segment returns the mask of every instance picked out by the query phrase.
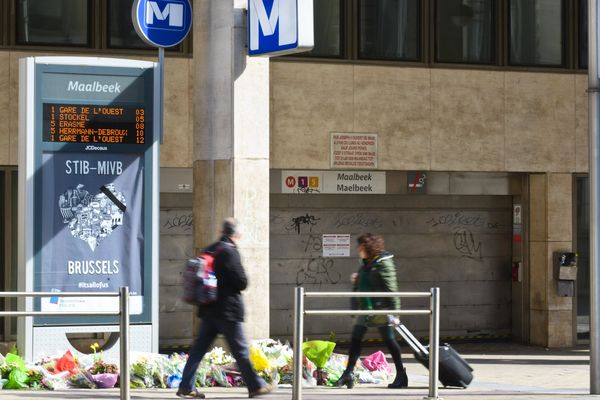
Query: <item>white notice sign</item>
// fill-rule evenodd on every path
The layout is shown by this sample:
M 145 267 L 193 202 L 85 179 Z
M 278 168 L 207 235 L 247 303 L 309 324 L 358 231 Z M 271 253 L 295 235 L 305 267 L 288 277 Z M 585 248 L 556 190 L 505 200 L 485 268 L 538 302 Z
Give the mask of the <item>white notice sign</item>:
M 322 244 L 323 252 L 323 257 L 350 257 L 350 234 L 323 234 Z
M 378 155 L 377 150 L 377 134 L 357 133 L 332 133 L 330 147 L 331 151 L 330 160 L 331 168 L 344 169 L 344 168 L 357 169 L 364 169 L 377 168 Z

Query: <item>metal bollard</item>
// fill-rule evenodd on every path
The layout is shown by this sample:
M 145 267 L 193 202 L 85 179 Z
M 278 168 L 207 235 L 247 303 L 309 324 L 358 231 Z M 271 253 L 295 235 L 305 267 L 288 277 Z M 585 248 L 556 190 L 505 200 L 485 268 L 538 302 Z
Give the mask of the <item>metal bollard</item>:
M 440 289 L 438 288 L 431 288 L 430 309 L 431 309 L 430 320 L 430 330 L 429 334 L 430 338 L 429 351 L 429 395 L 424 399 L 439 399 L 438 394 L 439 364 L 439 323 L 440 301 L 439 297 Z
M 119 290 L 120 314 L 120 393 L 120 400 L 130 400 L 130 382 L 129 359 L 129 324 L 130 320 L 129 313 L 129 291 L 128 287 L 121 287 Z
M 293 350 L 294 350 L 293 369 L 293 377 L 292 400 L 301 400 L 302 392 L 302 362 L 303 358 L 302 345 L 304 311 L 304 287 L 296 287 L 295 290 L 294 315 L 295 316 L 294 323 Z

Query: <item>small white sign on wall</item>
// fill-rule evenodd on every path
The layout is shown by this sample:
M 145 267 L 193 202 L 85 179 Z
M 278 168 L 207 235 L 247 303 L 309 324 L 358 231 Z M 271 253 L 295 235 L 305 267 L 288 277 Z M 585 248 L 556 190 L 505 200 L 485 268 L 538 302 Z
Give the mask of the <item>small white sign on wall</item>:
M 330 161 L 331 168 L 340 169 L 376 169 L 378 166 L 378 153 L 377 134 L 361 133 L 331 133 L 330 152 L 331 150 Z
M 323 234 L 322 245 L 323 253 L 323 257 L 350 257 L 350 234 Z

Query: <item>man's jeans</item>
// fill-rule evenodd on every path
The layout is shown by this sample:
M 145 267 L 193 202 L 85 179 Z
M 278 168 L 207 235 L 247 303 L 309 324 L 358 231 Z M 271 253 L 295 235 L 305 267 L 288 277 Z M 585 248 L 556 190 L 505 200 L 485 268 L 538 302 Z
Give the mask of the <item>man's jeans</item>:
M 241 322 L 229 321 L 210 318 L 202 318 L 202 322 L 199 334 L 190 351 L 189 356 L 184 369 L 180 389 L 184 391 L 189 391 L 195 388 L 196 371 L 202 359 L 218 334 L 220 333 L 224 335 L 235 358 L 245 383 L 246 383 L 249 392 L 253 392 L 266 385 L 265 381 L 257 375 L 253 369 L 249 360 L 249 356 L 248 345 L 243 330 L 243 326 Z

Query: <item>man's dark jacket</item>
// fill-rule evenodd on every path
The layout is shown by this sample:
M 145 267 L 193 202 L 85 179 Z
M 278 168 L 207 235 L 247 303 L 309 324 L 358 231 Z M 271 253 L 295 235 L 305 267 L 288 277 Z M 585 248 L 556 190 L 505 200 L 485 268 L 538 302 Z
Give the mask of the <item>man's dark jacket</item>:
M 246 289 L 248 282 L 244 269 L 241 262 L 241 256 L 234 242 L 228 236 L 223 236 L 219 241 L 209 246 L 205 251 L 212 252 L 216 252 L 214 264 L 214 268 L 217 279 L 218 294 L 217 301 L 213 304 L 201 306 L 198 309 L 199 316 L 225 320 L 242 322 L 244 319 L 244 307 L 241 292 Z

